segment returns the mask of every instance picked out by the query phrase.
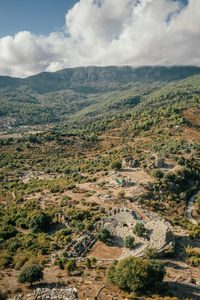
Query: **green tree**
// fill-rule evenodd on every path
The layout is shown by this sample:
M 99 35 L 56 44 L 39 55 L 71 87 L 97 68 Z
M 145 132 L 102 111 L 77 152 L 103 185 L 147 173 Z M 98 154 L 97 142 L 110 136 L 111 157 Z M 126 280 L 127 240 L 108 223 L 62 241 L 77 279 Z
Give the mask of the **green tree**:
M 88 269 L 92 268 L 91 267 L 91 262 L 90 258 L 86 258 L 86 261 L 85 262 Z
M 112 169 L 117 170 L 121 169 L 122 165 L 121 162 L 117 161 L 116 161 L 112 163 L 111 166 Z
M 103 242 L 107 242 L 111 237 L 111 235 L 108 229 L 106 228 L 100 228 L 100 229 L 96 235 L 96 237 L 99 241 Z
M 125 247 L 130 249 L 133 248 L 135 239 L 134 238 L 133 236 L 126 236 L 124 240 L 124 245 Z
M 26 282 L 31 284 L 32 287 L 32 283 L 38 281 L 43 278 L 43 271 L 41 267 L 39 265 L 35 264 L 30 264 L 23 267 L 23 268 L 20 273 L 18 278 L 18 282 L 20 283 L 24 283 Z
M 30 218 L 29 225 L 29 229 L 34 233 L 43 232 L 47 231 L 49 226 L 51 222 L 51 217 L 42 212 L 39 212 L 35 214 Z
M 76 261 L 74 260 L 68 260 L 65 264 L 64 268 L 66 268 L 64 269 L 68 272 L 69 276 L 71 272 L 75 270 L 77 266 L 76 265 Z
M 142 237 L 146 231 L 146 229 L 143 223 L 137 222 L 133 229 L 133 233 L 137 235 L 138 237 Z
M 165 273 L 164 266 L 159 263 L 152 261 L 145 260 L 140 258 L 133 257 L 129 257 L 117 262 L 112 263 L 109 267 L 107 271 L 106 277 L 108 281 L 114 284 L 124 290 L 130 293 L 133 292 L 142 292 L 147 290 L 151 290 L 158 287 L 158 286 L 162 281 L 164 277 Z
M 155 169 L 151 171 L 150 174 L 152 176 L 156 178 L 162 178 L 163 176 L 163 172 L 162 171 L 158 169 Z

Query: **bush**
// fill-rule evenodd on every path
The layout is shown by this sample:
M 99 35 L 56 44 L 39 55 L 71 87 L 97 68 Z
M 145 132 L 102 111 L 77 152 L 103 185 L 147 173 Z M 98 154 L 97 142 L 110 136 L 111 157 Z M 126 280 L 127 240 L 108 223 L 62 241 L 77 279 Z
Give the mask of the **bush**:
M 150 290 L 158 287 L 164 278 L 165 272 L 163 265 L 159 263 L 152 261 L 144 260 L 140 258 L 132 257 L 128 257 L 116 263 L 112 263 L 110 267 L 108 268 L 106 276 L 107 280 L 112 283 L 124 290 L 130 293 L 133 292 L 142 292 L 146 290 Z
M 200 252 L 193 248 L 189 246 L 186 249 L 187 256 L 190 264 L 194 266 L 199 267 L 200 265 Z
M 0 258 L 0 269 L 8 268 L 12 262 L 12 257 L 9 253 L 9 251 L 5 250 L 3 251 L 1 251 Z
M 0 228 L 0 238 L 1 238 L 5 240 L 15 236 L 17 234 L 17 230 L 16 229 L 13 225 L 7 224 L 3 224 Z
M 150 174 L 152 177 L 158 178 L 162 178 L 163 176 L 163 172 L 162 171 L 157 169 L 158 170 L 155 169 L 151 171 Z
M 121 162 L 117 161 L 113 162 L 111 165 L 111 169 L 117 170 L 121 169 L 122 165 Z
M 65 267 L 65 269 L 68 273 L 69 274 L 76 269 L 77 265 L 76 267 L 76 261 L 74 260 L 68 260 L 65 264 L 64 269 Z
M 30 218 L 29 225 L 29 229 L 34 233 L 43 232 L 47 231 L 51 222 L 51 217 L 42 212 L 39 212 L 35 214 Z
M 129 249 L 133 248 L 135 239 L 134 238 L 133 236 L 126 236 L 124 240 L 124 244 L 125 248 L 129 248 Z
M 103 242 L 107 242 L 111 237 L 111 235 L 108 229 L 104 228 L 100 228 L 99 232 L 96 234 L 96 238 L 100 241 Z
M 158 253 L 157 249 L 153 248 L 146 248 L 144 252 L 144 254 L 145 258 L 150 259 L 156 259 L 158 257 Z
M 97 262 L 96 258 L 90 258 L 91 263 L 92 267 L 94 264 L 95 266 Z
M 91 267 L 91 262 L 90 258 L 86 258 L 86 259 L 85 263 L 88 269 L 92 268 Z
M 175 254 L 175 250 L 173 246 L 170 246 L 169 248 L 164 251 L 164 256 L 168 258 L 172 258 L 174 255 Z
M 26 265 L 21 271 L 18 278 L 18 282 L 20 283 L 24 283 L 26 282 L 31 284 L 32 287 L 32 283 L 38 281 L 43 278 L 43 271 L 41 267 L 39 265 L 35 264 L 28 264 L 30 265 Z
M 143 223 L 137 222 L 133 229 L 133 233 L 139 237 L 142 237 L 146 231 L 146 230 Z

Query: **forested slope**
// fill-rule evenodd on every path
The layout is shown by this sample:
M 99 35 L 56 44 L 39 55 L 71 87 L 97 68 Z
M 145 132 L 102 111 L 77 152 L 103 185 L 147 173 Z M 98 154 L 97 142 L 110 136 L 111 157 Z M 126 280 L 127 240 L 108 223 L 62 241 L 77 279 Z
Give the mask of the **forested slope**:
M 135 69 L 128 67 L 88 67 L 84 68 L 67 69 L 53 73 L 43 73 L 23 79 L 6 77 L 0 77 L 0 126 L 2 130 L 8 127 L 16 127 L 22 125 L 39 125 L 51 123 L 66 123 L 71 122 L 86 123 L 100 119 L 109 116 L 114 116 L 123 113 L 154 107 L 176 102 L 186 105 L 190 102 L 199 97 L 200 68 L 194 67 L 142 67 Z

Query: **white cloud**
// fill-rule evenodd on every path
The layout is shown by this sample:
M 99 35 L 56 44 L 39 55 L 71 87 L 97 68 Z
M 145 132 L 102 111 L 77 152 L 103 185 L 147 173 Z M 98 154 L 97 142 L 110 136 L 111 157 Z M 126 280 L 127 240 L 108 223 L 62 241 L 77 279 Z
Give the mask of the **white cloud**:
M 0 74 L 23 77 L 43 71 L 55 71 L 67 67 L 72 67 L 86 65 L 130 65 L 134 66 L 147 65 L 158 65 L 191 64 L 200 66 L 200 11 L 199 0 L 189 0 L 188 6 L 184 7 L 180 1 L 164 0 L 79 0 L 74 6 L 66 15 L 65 31 L 52 33 L 47 36 L 36 36 L 28 31 L 20 32 L 13 37 L 9 36 L 0 39 Z

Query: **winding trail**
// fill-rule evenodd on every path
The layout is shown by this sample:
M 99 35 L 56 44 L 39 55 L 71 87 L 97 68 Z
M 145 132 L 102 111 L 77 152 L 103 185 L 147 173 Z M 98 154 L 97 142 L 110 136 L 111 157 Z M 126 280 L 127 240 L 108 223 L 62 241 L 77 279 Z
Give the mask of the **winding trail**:
M 193 219 L 192 213 L 195 203 L 196 196 L 197 197 L 200 193 L 200 191 L 199 191 L 191 197 L 188 203 L 188 205 L 186 209 L 186 215 L 187 219 L 191 221 L 192 224 L 197 225 L 198 225 L 198 223 L 196 219 L 194 217 Z

